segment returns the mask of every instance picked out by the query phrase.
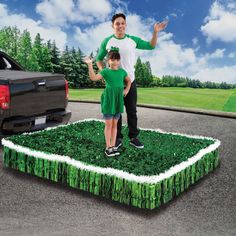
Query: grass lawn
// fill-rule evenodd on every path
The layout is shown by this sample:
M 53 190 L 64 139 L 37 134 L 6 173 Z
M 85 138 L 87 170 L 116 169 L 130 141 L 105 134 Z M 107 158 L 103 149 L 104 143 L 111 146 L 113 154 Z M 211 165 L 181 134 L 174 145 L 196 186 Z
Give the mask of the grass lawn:
M 227 90 L 219 89 L 204 89 L 182 88 L 138 88 L 138 103 L 143 104 L 161 105 L 168 106 L 190 108 L 223 111 L 232 112 L 236 112 L 236 89 Z M 103 89 L 70 89 L 69 94 L 69 98 L 72 100 L 87 100 L 100 101 L 100 97 L 102 93 Z

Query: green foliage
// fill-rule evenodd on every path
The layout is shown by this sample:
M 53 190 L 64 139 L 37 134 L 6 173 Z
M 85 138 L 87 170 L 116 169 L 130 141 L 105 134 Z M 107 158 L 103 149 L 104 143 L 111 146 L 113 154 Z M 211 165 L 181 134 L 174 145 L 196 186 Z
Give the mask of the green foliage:
M 161 81 L 162 87 L 184 87 L 197 88 L 201 88 L 220 89 L 231 89 L 236 88 L 236 84 L 227 84 L 226 82 L 222 82 L 221 84 L 213 82 L 208 81 L 206 82 L 201 82 L 201 81 L 188 78 L 184 77 L 177 76 L 165 75 L 166 76 L 162 76 L 162 80 Z
M 27 30 L 24 30 L 24 31 L 21 35 L 19 39 L 18 49 L 17 51 L 16 60 L 20 62 L 24 68 L 29 68 L 29 69 L 33 66 L 31 65 L 33 62 L 31 56 L 32 48 L 32 44 L 30 34 Z
M 140 57 L 138 57 L 135 67 L 135 76 L 137 83 L 138 86 L 145 87 L 150 87 L 153 81 L 153 75 L 152 77 L 151 67 L 149 62 L 142 63 Z
M 52 44 L 50 40 L 47 43 L 47 47 L 51 56 L 51 61 L 52 71 L 55 73 L 61 73 L 60 62 L 60 52 L 56 45 L 55 40 L 54 40 Z
M 17 30 L 17 27 L 4 27 L 4 28 L 0 30 L 0 49 L 4 51 L 8 54 L 14 58 L 16 57 L 17 53 L 19 40 L 20 36 L 20 32 L 18 28 Z
M 197 154 L 201 149 L 205 148 L 214 143 L 214 141 L 206 139 L 196 139 L 178 135 L 174 135 L 170 133 L 165 134 L 154 131 L 147 131 L 141 130 L 140 137 L 145 142 L 145 148 L 140 150 L 136 149 L 129 145 L 128 133 L 128 129 L 124 128 L 125 137 L 124 144 L 121 149 L 121 155 L 116 158 L 107 158 L 104 153 L 105 143 L 103 129 L 104 131 L 104 123 L 96 121 L 88 121 L 79 123 L 72 124 L 47 131 L 37 132 L 30 135 L 19 135 L 10 137 L 9 140 L 18 145 L 31 148 L 31 149 L 53 154 L 67 156 L 87 164 L 107 168 L 113 168 L 137 175 L 146 175 L 151 176 L 163 173 L 172 167 L 180 163 Z
M 162 82 L 160 78 L 155 76 L 152 76 L 152 80 L 153 80 L 150 86 L 153 87 L 158 87 L 162 86 Z

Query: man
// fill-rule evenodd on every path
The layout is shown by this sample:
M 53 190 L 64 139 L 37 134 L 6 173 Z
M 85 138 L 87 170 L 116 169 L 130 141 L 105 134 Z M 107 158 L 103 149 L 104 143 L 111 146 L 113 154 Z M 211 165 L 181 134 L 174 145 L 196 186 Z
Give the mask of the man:
M 101 45 L 96 59 L 99 70 L 103 70 L 103 60 L 106 55 L 112 47 L 119 48 L 119 52 L 121 56 L 121 66 L 128 74 L 131 80 L 132 84 L 129 92 L 124 99 L 124 103 L 126 108 L 128 125 L 129 131 L 130 144 L 138 148 L 142 148 L 145 146 L 139 141 L 138 137 L 139 131 L 137 127 L 137 112 L 136 108 L 137 104 L 137 91 L 134 71 L 136 70 L 134 68 L 136 61 L 136 48 L 138 49 L 151 50 L 155 48 L 157 41 L 158 32 L 162 30 L 167 26 L 167 22 L 157 23 L 154 24 L 154 29 L 152 37 L 150 42 L 142 40 L 138 37 L 129 35 L 125 33 L 126 27 L 126 16 L 120 12 L 119 14 L 115 14 L 112 18 L 112 27 L 114 30 L 114 34 L 104 39 Z M 122 122 L 122 117 L 120 117 L 118 124 L 117 131 L 116 148 L 118 149 L 122 144 L 122 140 L 123 136 L 121 132 Z

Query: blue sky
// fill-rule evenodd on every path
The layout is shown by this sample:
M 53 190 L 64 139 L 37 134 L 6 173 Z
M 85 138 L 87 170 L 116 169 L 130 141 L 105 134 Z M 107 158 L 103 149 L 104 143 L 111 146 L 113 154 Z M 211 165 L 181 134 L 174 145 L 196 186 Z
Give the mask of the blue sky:
M 164 19 L 169 19 L 169 24 L 165 31 L 159 34 L 158 44 L 155 50 L 151 51 L 138 51 L 137 55 L 141 56 L 142 61 L 150 61 L 152 69 L 154 75 L 160 76 L 169 74 L 174 75 L 186 76 L 203 81 L 208 81 L 236 83 L 236 0 L 152 0 L 131 0 L 127 1 L 117 0 L 43 0 L 39 1 L 33 0 L 0 0 L 0 28 L 7 26 L 17 26 L 20 30 L 28 29 L 33 37 L 39 32 L 44 40 L 55 40 L 58 46 L 62 50 L 67 45 L 81 48 L 84 53 L 88 54 L 98 48 L 103 38 L 113 33 L 110 20 L 113 14 L 119 12 L 125 13 L 127 17 L 127 33 L 139 36 L 144 39 L 149 40 L 151 39 L 153 24 Z

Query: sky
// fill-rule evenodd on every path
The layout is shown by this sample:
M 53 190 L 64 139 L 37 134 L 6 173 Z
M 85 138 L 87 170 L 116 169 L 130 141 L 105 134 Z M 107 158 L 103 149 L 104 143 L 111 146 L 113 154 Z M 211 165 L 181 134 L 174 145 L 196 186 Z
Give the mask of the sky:
M 35 0 L 0 0 L 0 28 L 7 26 L 16 26 L 22 31 L 26 28 L 31 34 L 33 39 L 38 32 L 44 40 L 55 40 L 60 50 L 64 49 L 66 45 L 77 48 L 78 47 L 87 55 L 97 50 L 104 38 L 114 33 L 111 24 L 111 17 L 116 13 L 123 12 L 127 18 L 127 34 L 138 36 L 145 40 L 150 41 L 152 36 L 153 26 L 155 22 L 167 19 L 169 22 L 167 28 L 163 31 L 159 33 L 157 46 L 154 50 L 150 51 L 137 50 L 137 56 L 140 56 L 143 62 L 148 61 L 151 63 L 152 73 L 157 76 L 170 75 L 187 76 L 193 79 L 198 79 L 201 81 L 224 82 L 236 84 L 236 0 L 130 0 L 126 1 L 120 0 L 43 0 L 39 1 Z

